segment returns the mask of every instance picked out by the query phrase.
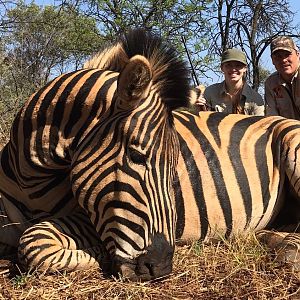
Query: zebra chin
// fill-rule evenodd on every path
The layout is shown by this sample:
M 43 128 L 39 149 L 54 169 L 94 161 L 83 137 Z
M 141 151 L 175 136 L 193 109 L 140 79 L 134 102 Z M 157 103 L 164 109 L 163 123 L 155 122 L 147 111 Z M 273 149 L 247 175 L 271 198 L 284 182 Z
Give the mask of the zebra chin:
M 169 275 L 172 271 L 172 263 L 174 252 L 174 247 L 168 242 L 163 234 L 156 233 L 153 238 L 151 246 L 146 248 L 146 252 L 137 257 L 133 259 L 124 258 L 116 254 L 112 260 L 110 272 L 113 276 L 118 277 L 132 281 L 146 281 L 160 278 Z

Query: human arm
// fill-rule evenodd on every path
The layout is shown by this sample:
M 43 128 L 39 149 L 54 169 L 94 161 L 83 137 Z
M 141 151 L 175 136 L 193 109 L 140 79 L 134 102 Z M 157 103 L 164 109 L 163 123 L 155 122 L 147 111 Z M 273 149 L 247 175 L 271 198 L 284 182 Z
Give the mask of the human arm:
M 256 102 L 254 104 L 253 111 L 253 115 L 258 116 L 264 116 L 265 114 L 265 108 L 264 101 L 262 97 L 259 93 L 256 92 L 257 98 L 256 97 Z
M 206 100 L 204 96 L 205 86 L 201 85 L 200 85 L 196 87 L 195 87 L 191 93 L 191 104 L 196 106 L 197 107 L 201 110 L 207 110 L 206 107 Z

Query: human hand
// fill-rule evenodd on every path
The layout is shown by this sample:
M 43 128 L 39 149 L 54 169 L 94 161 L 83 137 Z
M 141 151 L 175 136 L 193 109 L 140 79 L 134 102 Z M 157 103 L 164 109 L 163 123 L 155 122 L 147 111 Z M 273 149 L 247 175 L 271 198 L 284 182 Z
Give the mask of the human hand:
M 203 94 L 200 94 L 198 98 L 196 99 L 195 104 L 195 105 L 199 105 L 200 106 L 206 105 L 206 100 L 203 96 Z
M 205 86 L 204 85 L 200 85 L 195 88 L 197 92 L 196 93 L 195 105 L 199 107 L 200 110 L 206 110 L 206 99 L 204 97 Z
M 198 85 L 198 86 L 191 89 L 190 92 L 190 105 L 196 107 L 201 111 L 205 111 L 206 109 L 206 100 L 204 97 L 205 86 L 203 85 Z

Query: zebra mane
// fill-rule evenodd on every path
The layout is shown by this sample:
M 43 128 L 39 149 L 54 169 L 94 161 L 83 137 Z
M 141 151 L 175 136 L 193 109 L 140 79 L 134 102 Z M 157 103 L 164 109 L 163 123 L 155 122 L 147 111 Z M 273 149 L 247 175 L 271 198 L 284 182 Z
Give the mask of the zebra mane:
M 176 50 L 161 38 L 146 30 L 142 29 L 134 29 L 125 34 L 119 41 L 99 52 L 84 64 L 84 68 L 97 68 L 120 72 L 128 62 L 130 58 L 136 55 L 142 55 L 149 60 L 153 74 L 153 83 L 159 90 L 163 100 L 169 109 L 172 110 L 182 106 L 187 106 L 189 102 L 190 86 L 189 72 L 185 62 L 183 62 Z
M 120 72 L 123 68 L 128 62 L 128 57 L 124 51 L 124 50 L 120 42 L 116 43 L 116 44 L 106 47 L 101 51 L 97 52 L 94 56 L 84 63 L 83 68 L 88 69 L 96 68 L 98 69 L 115 71 L 116 72 Z

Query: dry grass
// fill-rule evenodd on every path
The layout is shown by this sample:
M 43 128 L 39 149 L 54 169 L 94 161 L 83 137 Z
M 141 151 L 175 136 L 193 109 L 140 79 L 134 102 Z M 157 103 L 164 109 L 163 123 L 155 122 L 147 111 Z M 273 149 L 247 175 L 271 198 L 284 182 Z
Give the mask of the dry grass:
M 300 299 L 300 278 L 286 267 L 276 264 L 263 247 L 257 243 L 255 237 L 252 236 L 214 245 L 202 245 L 194 242 L 191 246 L 178 246 L 175 255 L 173 273 L 168 277 L 155 282 L 133 283 L 123 281 L 119 279 L 105 279 L 98 270 L 93 270 L 54 275 L 34 274 L 21 274 L 11 278 L 1 274 L 0 283 L 0 299 L 68 299 L 72 300 L 97 299 L 117 300 L 122 299 L 232 299 Z

